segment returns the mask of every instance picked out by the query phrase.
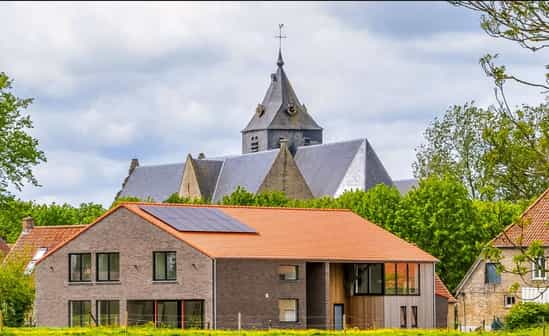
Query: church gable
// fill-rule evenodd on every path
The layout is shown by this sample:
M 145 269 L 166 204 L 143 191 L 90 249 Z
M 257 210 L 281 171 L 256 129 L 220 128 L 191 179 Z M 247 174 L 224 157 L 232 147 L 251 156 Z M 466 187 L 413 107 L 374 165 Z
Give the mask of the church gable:
M 306 199 L 314 197 L 311 191 L 287 147 L 286 143 L 282 143 L 280 150 L 268 173 L 262 183 L 259 189 L 259 192 L 272 191 L 281 191 L 285 193 L 287 197 L 294 199 Z
M 187 157 L 179 191 L 179 195 L 182 197 L 197 198 L 203 198 L 198 179 L 197 174 L 197 168 L 193 159 L 190 154 Z

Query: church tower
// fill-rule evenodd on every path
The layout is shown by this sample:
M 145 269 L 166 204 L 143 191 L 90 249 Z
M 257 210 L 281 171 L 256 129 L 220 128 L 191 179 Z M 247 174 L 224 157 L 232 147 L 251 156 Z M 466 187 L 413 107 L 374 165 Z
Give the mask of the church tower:
M 257 105 L 255 113 L 246 127 L 242 132 L 242 153 L 249 153 L 279 148 L 281 141 L 287 142 L 290 152 L 295 153 L 298 146 L 305 146 L 315 144 L 321 144 L 323 140 L 322 129 L 309 114 L 304 104 L 301 104 L 283 68 L 284 63 L 281 52 L 279 49 L 276 73 L 271 74 L 271 83 L 261 103 Z

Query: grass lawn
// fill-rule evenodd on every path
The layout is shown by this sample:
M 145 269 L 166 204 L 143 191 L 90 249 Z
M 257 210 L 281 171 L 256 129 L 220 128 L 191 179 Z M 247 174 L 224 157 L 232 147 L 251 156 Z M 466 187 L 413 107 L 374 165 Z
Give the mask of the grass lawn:
M 429 336 L 458 335 L 462 336 L 469 335 L 478 335 L 511 336 L 543 336 L 543 329 L 535 329 L 515 331 L 486 332 L 478 333 L 463 333 L 455 331 L 441 330 L 427 330 L 417 329 L 413 330 L 389 329 L 384 329 L 367 331 L 349 330 L 345 332 L 339 332 L 319 330 L 307 330 L 303 331 L 291 330 L 247 331 L 220 331 L 198 330 L 165 329 L 145 328 L 130 328 L 126 329 L 118 328 L 62 328 L 58 329 L 54 328 L 4 328 L 0 333 L 3 336 L 32 336 L 55 335 L 109 336 L 111 335 L 160 336 L 174 336 L 178 335 L 193 336 L 333 336 L 387 336 L 391 335 L 398 336 L 414 336 L 418 335 Z

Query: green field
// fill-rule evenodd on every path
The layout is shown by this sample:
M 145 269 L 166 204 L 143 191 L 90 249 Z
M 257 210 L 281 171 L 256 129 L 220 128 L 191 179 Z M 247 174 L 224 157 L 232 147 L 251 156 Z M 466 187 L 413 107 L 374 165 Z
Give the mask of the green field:
M 422 335 L 427 336 L 460 335 L 471 335 L 518 336 L 543 336 L 543 329 L 535 329 L 516 331 L 511 331 L 463 333 L 455 331 L 441 330 L 424 330 L 418 329 L 412 330 L 390 329 L 386 329 L 367 331 L 349 330 L 342 332 L 315 330 L 298 331 L 294 330 L 247 331 L 221 331 L 166 329 L 144 328 L 130 328 L 126 329 L 118 328 L 67 328 L 61 329 L 49 328 L 4 328 L 0 333 L 0 335 L 13 336 L 71 335 L 94 336 L 127 335 L 146 336 L 146 335 L 157 336 L 174 336 L 178 335 L 193 336 L 334 336 L 387 336 L 391 335 L 400 336 L 409 336 Z

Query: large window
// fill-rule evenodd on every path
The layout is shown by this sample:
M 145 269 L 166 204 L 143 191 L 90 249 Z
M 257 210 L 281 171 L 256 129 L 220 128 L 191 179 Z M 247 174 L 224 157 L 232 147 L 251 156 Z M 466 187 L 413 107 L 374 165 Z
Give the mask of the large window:
M 200 329 L 204 328 L 204 300 L 183 300 L 184 320 L 184 328 L 189 329 Z
M 498 273 L 496 264 L 494 263 L 486 263 L 485 266 L 485 283 L 488 284 L 500 284 L 501 282 L 501 275 Z
M 172 281 L 176 280 L 176 252 L 154 252 L 153 255 L 154 273 L 153 280 L 158 281 Z
M 99 326 L 118 326 L 120 321 L 119 322 L 120 306 L 118 300 L 102 300 L 96 302 L 97 308 L 97 314 L 96 314 L 98 321 Z
M 375 295 L 383 295 L 383 264 L 356 264 L 355 268 L 354 294 Z
M 280 322 L 298 322 L 298 299 L 280 299 L 279 302 L 279 318 Z
M 85 327 L 91 325 L 91 301 L 69 301 L 69 325 L 72 327 Z
M 96 257 L 97 265 L 97 281 L 119 281 L 119 253 L 97 253 Z
M 127 301 L 127 315 L 128 320 L 127 322 L 129 326 L 133 326 L 144 325 L 150 323 L 154 323 L 155 319 L 155 305 L 154 301 L 135 301 Z
M 535 262 L 532 263 L 532 279 L 535 280 L 546 280 L 546 269 L 545 265 L 546 261 L 545 257 L 542 256 L 537 258 Z
M 385 295 L 419 295 L 419 277 L 420 265 L 413 263 L 385 263 Z
M 156 301 L 157 323 L 156 323 L 158 327 L 171 328 L 180 328 L 180 301 L 173 300 L 175 301 Z
M 283 265 L 279 266 L 279 279 L 282 280 L 297 280 L 298 278 L 298 266 L 294 265 Z
M 91 253 L 81 253 L 79 254 L 69 254 L 69 282 L 87 282 L 91 281 Z

